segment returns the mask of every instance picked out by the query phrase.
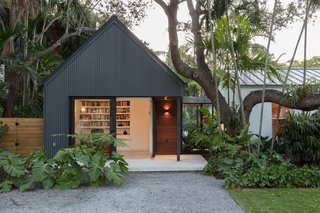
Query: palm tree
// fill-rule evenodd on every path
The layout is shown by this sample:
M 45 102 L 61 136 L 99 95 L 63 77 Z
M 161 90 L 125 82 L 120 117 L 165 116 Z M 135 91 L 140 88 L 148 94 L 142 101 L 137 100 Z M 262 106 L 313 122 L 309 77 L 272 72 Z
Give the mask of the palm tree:
M 259 143 L 257 149 L 257 153 L 259 156 L 260 151 L 260 147 L 261 135 L 263 120 L 264 107 L 265 95 L 266 86 L 267 72 L 268 65 L 269 59 L 269 52 L 271 40 L 273 29 L 275 19 L 277 3 L 278 3 L 277 0 L 275 0 L 274 5 L 271 22 L 268 37 L 268 41 L 266 53 L 265 65 L 264 70 L 263 85 L 263 89 L 261 105 L 260 117 L 259 130 L 258 135 L 259 139 Z
M 212 71 L 213 73 L 216 92 L 218 94 L 219 91 L 218 82 L 216 71 L 216 55 L 214 37 L 213 24 L 213 20 L 211 16 L 212 13 L 211 8 L 212 10 L 212 5 L 211 0 L 208 0 L 208 10 L 209 18 L 210 32 L 212 51 L 213 69 Z M 220 110 L 219 97 L 219 96 L 217 96 L 216 101 L 217 119 L 218 127 L 220 130 L 221 126 Z
M 229 7 L 228 2 L 229 1 L 225 1 L 225 9 L 227 22 L 228 24 L 227 28 L 229 43 L 230 41 L 231 57 L 234 65 L 236 84 L 237 82 L 237 90 L 239 98 L 240 108 L 241 115 L 242 119 L 243 126 L 247 125 L 246 124 L 245 115 L 243 105 L 243 101 L 240 88 L 240 83 L 238 69 L 237 61 L 236 60 L 234 46 L 232 37 L 231 32 L 230 22 L 228 12 Z
M 306 8 L 306 13 L 305 11 L 306 15 L 304 21 L 305 28 L 304 31 L 305 32 L 304 37 L 304 65 L 303 82 L 303 87 L 305 87 L 306 81 L 306 74 L 307 70 L 306 72 L 307 66 L 307 30 L 308 20 L 308 16 L 311 4 L 312 3 L 308 0 L 306 0 L 305 6 Z
M 300 33 L 295 47 L 292 58 L 291 58 L 290 62 L 285 78 L 283 82 L 282 89 L 282 93 L 284 93 L 287 87 L 287 83 L 290 71 L 295 60 L 295 56 L 302 37 L 302 35 L 307 25 L 307 23 L 311 7 L 313 4 L 314 8 L 315 8 L 320 6 L 320 1 L 318 0 L 310 0 L 310 2 L 307 0 L 306 1 L 306 9 L 304 21 L 300 31 Z M 279 127 L 279 120 L 281 108 L 280 104 L 277 111 L 276 128 L 277 130 Z M 303 84 L 305 84 L 306 78 L 306 63 L 305 61 L 304 69 Z M 275 139 L 273 136 L 271 146 L 271 150 L 273 150 Z M 306 44 L 305 42 L 304 51 L 306 54 Z M 306 61 L 306 55 L 305 53 L 305 58 L 304 60 Z M 306 37 L 306 32 L 305 35 Z

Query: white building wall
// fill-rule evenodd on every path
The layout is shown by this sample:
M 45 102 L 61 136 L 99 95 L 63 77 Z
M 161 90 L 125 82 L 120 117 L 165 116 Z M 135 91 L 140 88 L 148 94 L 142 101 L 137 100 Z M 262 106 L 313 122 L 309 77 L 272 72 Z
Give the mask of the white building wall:
M 264 105 L 263 120 L 261 135 L 265 137 L 268 136 L 268 137 L 272 137 L 272 103 L 268 102 L 267 101 Z M 258 104 L 254 106 L 250 115 L 249 121 L 250 127 L 249 126 L 249 131 L 254 134 L 259 134 L 260 116 L 261 108 L 262 104 Z M 262 90 L 262 86 L 251 86 L 249 87 L 242 87 L 241 90 L 242 99 L 244 99 L 250 92 L 258 90 Z M 228 94 L 227 90 L 220 90 L 222 91 L 222 95 L 224 96 L 227 101 L 228 99 Z M 235 104 L 239 106 L 239 101 L 237 93 L 236 92 L 235 100 Z M 230 102 L 232 101 L 232 97 L 233 95 L 231 89 L 229 92 L 230 98 Z M 280 88 L 267 88 L 270 89 L 274 89 L 281 90 Z

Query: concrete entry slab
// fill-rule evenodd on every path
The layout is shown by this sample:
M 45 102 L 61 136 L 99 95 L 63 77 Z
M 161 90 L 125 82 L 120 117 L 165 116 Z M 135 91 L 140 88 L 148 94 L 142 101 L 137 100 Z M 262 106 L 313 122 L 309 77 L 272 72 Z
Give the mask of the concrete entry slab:
M 199 171 L 203 170 L 203 169 L 207 163 L 207 162 L 201 155 L 191 154 L 184 154 L 186 155 L 181 155 L 180 160 L 181 161 L 177 161 L 177 156 L 175 155 L 158 155 L 153 158 L 145 159 L 126 159 L 129 165 L 129 171 L 132 172 L 142 172 L 163 171 L 161 172 L 168 171 Z

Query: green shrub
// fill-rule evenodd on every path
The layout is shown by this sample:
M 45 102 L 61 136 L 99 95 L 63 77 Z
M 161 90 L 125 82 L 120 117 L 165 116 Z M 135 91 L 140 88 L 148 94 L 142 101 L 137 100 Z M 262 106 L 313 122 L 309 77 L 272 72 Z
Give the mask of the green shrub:
M 282 141 L 284 146 L 287 147 L 288 152 L 291 148 L 295 159 L 300 159 L 301 163 L 307 162 L 316 163 L 319 165 L 320 159 L 320 112 L 318 111 L 312 115 L 308 113 L 297 113 L 289 114 L 288 118 L 285 120 L 283 125 L 279 134 L 278 140 Z
M 225 188 L 245 187 L 247 188 L 254 187 L 320 187 L 320 168 L 316 166 L 310 166 L 298 167 L 292 164 L 281 155 L 273 151 L 267 150 L 259 154 L 255 153 L 255 148 L 258 142 L 252 139 L 252 135 L 248 131 L 248 126 L 242 130 L 238 136 L 232 137 L 223 132 L 210 136 L 202 137 L 207 142 L 204 142 L 210 150 L 212 155 L 204 169 L 204 173 L 225 179 Z
M 78 135 L 70 135 L 82 141 L 82 145 L 77 145 L 59 150 L 57 154 L 51 159 L 46 158 L 44 149 L 31 153 L 28 157 L 24 158 L 6 151 L 1 150 L 0 155 L 0 192 L 10 191 L 14 187 L 18 188 L 22 191 L 30 190 L 36 187 L 41 187 L 45 189 L 65 189 L 76 188 L 82 185 L 88 184 L 92 186 L 102 186 L 108 181 L 114 184 L 119 185 L 123 183 L 124 175 L 128 172 L 127 163 L 121 156 L 114 152 L 110 156 L 105 153 L 105 145 L 123 145 L 124 143 L 110 135 L 100 134 L 82 136 Z

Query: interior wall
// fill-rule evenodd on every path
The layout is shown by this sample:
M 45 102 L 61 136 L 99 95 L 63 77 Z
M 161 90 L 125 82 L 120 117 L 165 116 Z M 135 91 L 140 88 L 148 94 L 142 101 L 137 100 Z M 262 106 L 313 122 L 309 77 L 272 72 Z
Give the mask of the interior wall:
M 130 100 L 130 135 L 119 135 L 118 138 L 126 139 L 127 147 L 117 147 L 117 151 L 121 154 L 125 155 L 129 152 L 139 152 L 148 154 L 151 153 L 150 147 L 151 139 L 150 141 L 151 135 L 151 130 L 150 126 L 152 126 L 152 120 L 150 117 L 152 116 L 151 111 L 152 107 L 150 98 L 122 98 L 126 100 Z
M 79 134 L 80 133 L 79 126 L 79 122 L 80 106 L 80 102 L 79 100 L 75 100 L 74 105 L 74 117 L 75 121 L 74 125 L 75 129 L 74 132 Z

